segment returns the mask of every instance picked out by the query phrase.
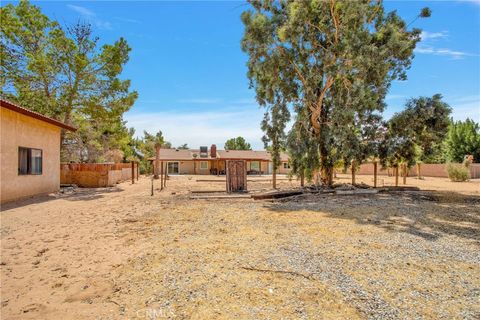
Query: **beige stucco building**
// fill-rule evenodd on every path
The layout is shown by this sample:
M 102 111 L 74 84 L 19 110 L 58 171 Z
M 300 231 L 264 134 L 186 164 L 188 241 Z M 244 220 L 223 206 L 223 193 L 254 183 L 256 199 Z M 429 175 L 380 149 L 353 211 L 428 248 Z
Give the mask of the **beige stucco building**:
M 0 155 L 0 194 L 2 203 L 39 194 L 45 194 L 58 191 L 60 186 L 60 134 L 62 129 L 75 131 L 76 129 L 65 124 L 4 100 L 0 100 L 1 104 L 0 118 L 1 122 L 0 127 L 1 136 Z
M 201 147 L 201 149 L 160 149 L 159 159 L 163 166 L 167 168 L 168 174 L 198 174 L 202 175 L 215 174 L 225 174 L 226 161 L 231 160 L 245 160 L 246 166 L 247 174 L 272 174 L 273 170 L 272 165 L 271 156 L 269 151 L 235 150 L 217 150 L 215 144 L 210 147 Z M 288 174 L 290 170 L 288 155 L 281 152 L 281 163 L 277 170 L 277 174 Z M 149 158 L 154 163 L 155 158 Z

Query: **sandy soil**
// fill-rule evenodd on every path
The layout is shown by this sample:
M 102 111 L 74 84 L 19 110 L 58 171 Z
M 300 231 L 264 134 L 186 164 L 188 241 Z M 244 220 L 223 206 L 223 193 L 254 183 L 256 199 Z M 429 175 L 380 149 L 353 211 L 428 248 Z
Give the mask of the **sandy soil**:
M 142 177 L 138 184 L 123 183 L 114 188 L 100 189 L 79 189 L 74 193 L 35 198 L 2 206 L 1 219 L 1 319 L 212 319 L 235 318 L 255 319 L 396 318 L 457 318 L 476 319 L 480 317 L 480 182 L 452 183 L 442 178 L 407 181 L 426 190 L 435 189 L 445 192 L 383 194 L 363 196 L 306 195 L 279 201 L 254 201 L 249 199 L 191 200 L 188 196 L 191 190 L 222 190 L 223 182 L 196 182 L 200 178 L 221 179 L 213 177 L 178 176 L 170 178 L 166 189 L 160 192 L 156 180 L 155 195 L 150 197 L 150 180 Z M 266 177 L 250 177 L 249 189 L 256 192 L 270 187 Z M 282 189 L 297 186 L 297 181 L 279 180 Z M 358 176 L 357 181 L 370 182 L 372 177 Z M 348 182 L 348 176 L 339 175 L 339 182 Z

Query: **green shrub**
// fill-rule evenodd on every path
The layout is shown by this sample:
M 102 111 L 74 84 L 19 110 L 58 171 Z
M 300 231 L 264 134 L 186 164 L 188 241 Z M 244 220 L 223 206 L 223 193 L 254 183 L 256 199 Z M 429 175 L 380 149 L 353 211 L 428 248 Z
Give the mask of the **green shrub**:
M 460 164 L 450 163 L 447 165 L 447 169 L 448 177 L 449 177 L 451 181 L 457 182 L 461 182 L 466 181 L 469 179 L 469 169 L 463 165 Z

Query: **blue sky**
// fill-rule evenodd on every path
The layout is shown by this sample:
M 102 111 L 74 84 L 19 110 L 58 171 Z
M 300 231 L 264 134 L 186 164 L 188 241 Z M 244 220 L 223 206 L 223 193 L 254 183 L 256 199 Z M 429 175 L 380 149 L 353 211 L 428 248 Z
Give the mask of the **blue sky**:
M 260 122 L 264 111 L 255 104 L 254 91 L 248 88 L 248 81 L 246 77 L 246 55 L 241 51 L 240 42 L 243 31 L 240 15 L 246 7 L 245 3 L 229 1 L 219 2 L 167 2 L 155 1 L 135 2 L 87 1 L 51 2 L 35 2 L 50 17 L 58 20 L 63 24 L 70 24 L 80 20 L 91 22 L 102 42 L 110 43 L 121 37 L 125 37 L 132 48 L 130 59 L 122 76 L 132 80 L 132 89 L 139 91 L 139 99 L 125 117 L 130 127 L 134 127 L 139 135 L 146 129 L 150 132 L 163 131 L 166 138 L 176 146 L 187 142 L 190 148 L 215 143 L 222 148 L 226 139 L 240 135 L 244 136 L 255 149 L 262 149 Z M 460 120 L 469 117 L 480 122 L 480 1 L 389 1 L 384 4 L 388 10 L 396 10 L 408 22 L 413 20 L 422 7 L 429 6 L 433 12 L 431 18 L 418 20 L 411 25 L 424 30 L 422 42 L 417 47 L 414 60 L 406 81 L 393 83 L 387 99 L 388 108 L 384 114 L 387 118 L 401 109 L 407 98 L 441 93 L 446 101 L 453 107 L 453 118 Z

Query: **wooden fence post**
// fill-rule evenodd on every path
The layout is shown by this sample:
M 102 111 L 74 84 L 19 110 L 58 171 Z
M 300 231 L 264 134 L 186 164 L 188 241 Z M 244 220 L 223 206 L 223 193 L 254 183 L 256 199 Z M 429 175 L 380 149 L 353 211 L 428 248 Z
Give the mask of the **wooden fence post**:
M 163 179 L 164 172 L 163 165 L 163 161 L 161 161 L 160 170 L 160 176 L 161 188 L 159 189 L 163 190 L 164 186 Z
M 302 172 L 300 176 L 300 182 L 302 188 L 304 185 L 304 179 L 305 177 L 303 171 Z
M 375 161 L 373 162 L 374 168 L 374 188 L 378 187 L 377 186 L 377 161 Z
M 417 163 L 417 179 L 421 179 L 421 164 L 419 163 Z
M 399 165 L 397 164 L 395 168 L 394 166 L 395 182 L 395 186 L 398 187 L 399 173 Z
M 137 175 L 137 182 L 139 179 L 139 162 L 136 163 L 137 167 L 137 171 L 136 169 Z
M 166 163 L 165 166 L 164 181 L 164 183 L 163 185 L 166 189 L 166 182 L 168 174 L 168 163 Z
M 132 161 L 131 162 L 131 174 L 132 184 L 136 183 L 135 182 L 135 174 L 134 163 L 136 162 Z
M 404 164 L 403 165 L 403 184 L 406 185 L 406 180 L 408 172 L 407 169 L 408 171 L 408 167 L 406 163 Z

